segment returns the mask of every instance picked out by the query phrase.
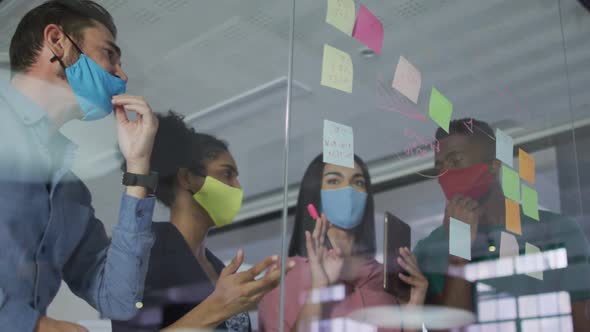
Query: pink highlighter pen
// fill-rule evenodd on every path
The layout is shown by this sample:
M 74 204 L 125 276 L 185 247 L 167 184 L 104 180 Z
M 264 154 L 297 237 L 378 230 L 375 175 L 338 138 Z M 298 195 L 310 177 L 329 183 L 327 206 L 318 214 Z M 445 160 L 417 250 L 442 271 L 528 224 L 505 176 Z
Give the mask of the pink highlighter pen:
M 307 207 L 307 209 L 311 217 L 315 220 L 319 218 L 319 215 L 316 209 L 313 204 L 309 204 Z

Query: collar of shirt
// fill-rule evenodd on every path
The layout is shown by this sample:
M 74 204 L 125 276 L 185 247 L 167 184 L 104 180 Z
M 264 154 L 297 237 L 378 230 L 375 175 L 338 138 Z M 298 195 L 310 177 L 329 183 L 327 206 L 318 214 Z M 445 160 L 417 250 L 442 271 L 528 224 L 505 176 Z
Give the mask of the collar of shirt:
M 50 130 L 51 122 L 46 112 L 38 105 L 17 90 L 10 82 L 6 81 L 0 80 L 0 99 L 4 99 L 8 107 L 26 127 L 29 127 L 35 134 L 42 148 L 44 153 L 50 162 L 54 162 L 55 151 L 63 151 L 62 156 L 62 168 L 70 169 L 74 162 L 78 146 L 58 131 L 52 135 Z
M 31 126 L 37 123 L 42 119 L 47 117 L 47 113 L 31 100 L 18 91 L 9 81 L 0 81 L 0 95 L 4 98 L 8 105 L 25 126 Z

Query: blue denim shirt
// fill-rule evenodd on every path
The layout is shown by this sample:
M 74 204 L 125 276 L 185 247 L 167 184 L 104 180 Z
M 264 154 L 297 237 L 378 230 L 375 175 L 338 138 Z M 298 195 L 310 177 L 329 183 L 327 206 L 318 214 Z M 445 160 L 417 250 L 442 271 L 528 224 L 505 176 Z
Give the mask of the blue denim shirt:
M 151 229 L 151 220 L 155 202 L 154 198 L 139 199 L 126 195 L 122 197 L 118 224 L 114 227 L 111 240 L 107 237 L 103 224 L 94 216 L 89 189 L 69 170 L 74 159 L 75 145 L 60 134 L 50 135 L 50 122 L 46 113 L 6 82 L 0 82 L 0 199 L 0 326 L 3 331 L 33 331 L 40 316 L 45 315 L 47 307 L 55 296 L 63 279 L 74 293 L 84 299 L 104 316 L 116 319 L 129 319 L 137 313 L 136 303 L 142 299 L 150 252 L 154 239 Z

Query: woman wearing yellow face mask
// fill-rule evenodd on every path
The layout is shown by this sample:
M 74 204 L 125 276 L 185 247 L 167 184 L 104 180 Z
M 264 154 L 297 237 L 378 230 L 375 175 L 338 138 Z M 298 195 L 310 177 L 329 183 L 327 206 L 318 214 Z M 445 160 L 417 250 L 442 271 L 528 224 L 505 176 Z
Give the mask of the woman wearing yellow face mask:
M 229 331 L 251 331 L 250 322 L 247 312 L 258 304 L 260 298 L 277 285 L 281 275 L 276 256 L 270 256 L 246 272 L 236 272 L 243 261 L 244 255 L 241 249 L 227 267 L 206 248 L 205 242 L 208 231 L 213 227 L 222 227 L 232 222 L 241 207 L 242 192 L 238 178 L 238 168 L 226 144 L 212 136 L 195 132 L 185 124 L 180 116 L 170 112 L 166 115 L 158 115 L 159 125 L 151 158 L 151 168 L 160 174 L 156 198 L 170 209 L 170 222 L 153 222 L 153 230 L 156 234 L 156 241 L 152 249 L 145 283 L 142 307 L 137 316 L 128 321 L 112 321 L 113 332 L 134 331 L 159 331 L 164 328 L 212 328 Z M 255 277 L 264 271 L 268 271 L 262 279 L 256 281 Z

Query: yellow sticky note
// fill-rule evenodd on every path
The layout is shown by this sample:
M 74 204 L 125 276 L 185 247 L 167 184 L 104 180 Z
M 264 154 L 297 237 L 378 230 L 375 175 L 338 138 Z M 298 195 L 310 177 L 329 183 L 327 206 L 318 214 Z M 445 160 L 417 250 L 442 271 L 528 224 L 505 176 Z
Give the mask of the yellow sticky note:
M 506 220 L 506 229 L 511 232 L 522 236 L 521 222 L 520 213 L 520 208 L 519 204 L 509 199 L 505 199 L 505 206 L 506 214 L 505 212 Z
M 324 48 L 322 67 L 321 80 L 322 85 L 343 91 L 348 93 L 352 93 L 353 79 L 353 66 L 351 58 L 348 53 L 342 51 L 325 43 Z
M 328 0 L 326 18 L 326 22 L 340 30 L 349 36 L 352 35 L 353 30 L 354 26 L 356 13 L 355 8 L 355 4 L 353 0 Z
M 527 153 L 523 150 L 519 148 L 519 167 L 520 177 L 529 183 L 529 184 L 534 185 L 535 181 L 535 161 L 533 156 Z
M 525 261 L 527 265 L 526 268 L 529 272 L 526 274 L 529 276 L 539 280 L 543 280 L 543 258 L 541 250 L 538 247 L 527 242 L 525 245 Z

